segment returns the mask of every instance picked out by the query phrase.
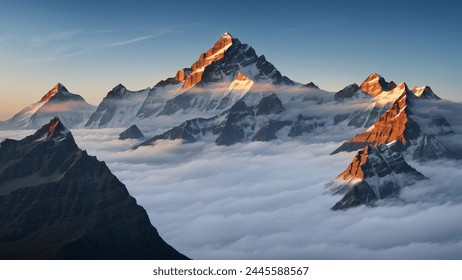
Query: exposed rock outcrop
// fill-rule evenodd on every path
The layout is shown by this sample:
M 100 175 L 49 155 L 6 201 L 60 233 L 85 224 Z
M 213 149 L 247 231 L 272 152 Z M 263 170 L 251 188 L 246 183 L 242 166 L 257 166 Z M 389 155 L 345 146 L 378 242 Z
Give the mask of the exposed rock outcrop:
M 188 89 L 196 84 L 201 81 L 204 71 L 205 67 L 209 65 L 213 62 L 219 60 L 223 58 L 226 50 L 232 45 L 233 39 L 229 33 L 224 33 L 214 45 L 214 46 L 205 53 L 201 54 L 196 62 L 192 64 L 191 68 L 191 72 L 184 80 L 183 89 Z M 181 78 L 181 74 L 177 75 L 177 77 Z
M 399 195 L 400 188 L 413 184 L 419 180 L 427 178 L 409 165 L 405 160 L 402 153 L 394 150 L 387 145 L 383 144 L 377 147 L 367 146 L 358 152 L 346 170 L 338 176 L 333 185 L 333 191 L 336 193 L 341 193 L 346 195 L 334 205 L 333 210 L 345 209 L 362 205 L 372 205 L 376 200 Z
M 361 84 L 360 89 L 364 92 L 374 97 L 380 94 L 385 91 L 390 91 L 394 89 L 397 85 L 392 81 L 390 82 L 386 82 L 384 78 L 378 74 L 376 73 L 371 73 L 373 74 L 369 75 L 367 79 Z
M 144 138 L 144 134 L 141 131 L 136 125 L 133 125 L 127 129 L 120 134 L 119 136 L 119 140 L 134 139 L 142 139 Z
M 360 88 L 356 83 L 349 85 L 344 88 L 336 93 L 335 92 L 334 99 L 336 101 L 340 101 L 353 97 L 354 95 Z

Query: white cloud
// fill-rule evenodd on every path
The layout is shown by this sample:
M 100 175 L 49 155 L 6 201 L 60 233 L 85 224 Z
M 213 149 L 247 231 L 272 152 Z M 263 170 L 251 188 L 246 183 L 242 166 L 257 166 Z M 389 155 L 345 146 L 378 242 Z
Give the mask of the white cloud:
M 160 141 L 154 146 L 133 151 L 129 150 L 138 141 L 120 141 L 116 138 L 123 129 L 105 129 L 101 130 L 74 130 L 73 134 L 79 146 L 107 163 L 113 172 L 127 187 L 130 192 L 147 211 L 153 224 L 164 239 L 176 248 L 190 257 L 198 259 L 439 259 L 460 259 L 462 255 L 462 225 L 459 218 L 462 210 L 461 162 L 451 161 L 423 164 L 409 163 L 430 178 L 403 190 L 400 199 L 381 201 L 377 208 L 359 207 L 345 211 L 329 210 L 341 198 L 326 193 L 325 184 L 345 169 L 354 153 L 342 153 L 332 156 L 328 154 L 341 143 L 337 142 L 310 144 L 297 141 L 239 144 L 228 147 L 216 146 L 211 143 L 197 143 L 184 145 L 179 141 Z M 17 138 L 31 133 L 16 133 Z M 1 137 L 9 132 L 0 132 Z
M 382 201 L 377 208 L 360 207 L 343 212 L 334 212 L 329 209 L 341 198 L 327 194 L 325 184 L 346 168 L 353 154 L 342 153 L 334 156 L 327 155 L 340 143 L 305 144 L 299 141 L 239 144 L 229 147 L 216 146 L 210 143 L 199 143 L 183 145 L 180 141 L 160 141 L 155 146 L 127 152 L 126 148 L 137 142 L 130 142 L 127 146 L 106 136 L 103 145 L 97 138 L 83 143 L 79 131 L 74 131 L 78 144 L 107 162 L 112 171 L 126 184 L 130 192 L 149 213 L 152 223 L 169 243 L 192 258 L 203 259 L 351 259 L 462 258 L 462 225 L 458 222 L 462 204 L 462 190 L 455 184 L 462 179 L 459 162 L 432 163 L 423 165 L 414 162 L 410 163 L 431 179 L 417 184 L 404 190 L 400 200 Z
M 110 44 L 109 46 L 112 47 L 116 47 L 123 46 L 136 43 L 139 42 L 155 38 L 161 35 L 150 35 L 148 36 L 142 36 L 127 40 L 115 42 Z

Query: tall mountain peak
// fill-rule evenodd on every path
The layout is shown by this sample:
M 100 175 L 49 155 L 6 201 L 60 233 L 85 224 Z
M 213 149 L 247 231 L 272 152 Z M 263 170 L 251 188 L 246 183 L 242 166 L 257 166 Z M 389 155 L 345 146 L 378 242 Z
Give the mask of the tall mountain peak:
M 41 102 L 46 102 L 52 99 L 55 95 L 59 94 L 64 95 L 69 95 L 69 91 L 67 89 L 63 84 L 59 83 L 58 83 L 54 85 L 54 87 L 45 94 L 40 101 Z
M 228 32 L 224 32 L 221 36 L 220 39 L 223 38 L 228 38 L 233 39 L 232 35 Z
M 389 82 L 385 82 L 387 81 L 380 75 L 374 72 L 372 72 L 361 85 L 361 87 L 360 87 L 362 91 L 367 93 L 374 97 L 380 94 L 385 91 L 389 91 L 393 90 L 396 86 L 396 85 L 393 81 Z
M 226 50 L 233 44 L 233 39 L 228 33 L 224 33 L 215 43 L 213 47 L 206 52 L 201 54 L 196 62 L 192 64 L 191 69 L 191 73 L 185 78 L 184 83 L 182 88 L 187 89 L 191 87 L 200 82 L 204 71 L 205 67 L 218 60 L 222 59 Z

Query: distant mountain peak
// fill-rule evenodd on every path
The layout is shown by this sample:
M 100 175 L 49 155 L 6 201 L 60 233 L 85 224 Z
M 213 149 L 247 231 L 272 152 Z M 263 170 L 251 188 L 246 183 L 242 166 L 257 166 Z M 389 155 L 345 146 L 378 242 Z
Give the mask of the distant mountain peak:
M 114 87 L 107 95 L 107 98 L 120 98 L 124 95 L 127 90 L 127 88 L 122 84 L 120 83 Z
M 392 81 L 388 83 L 382 76 L 374 72 L 368 76 L 368 77 L 361 85 L 361 90 L 374 97 L 380 94 L 385 91 L 389 91 L 393 90 L 396 86 L 395 82 Z
M 309 82 L 309 83 L 303 85 L 300 87 L 304 88 L 319 89 L 319 87 L 315 84 L 313 82 Z
M 339 101 L 343 101 L 341 100 L 352 98 L 355 94 L 360 88 L 356 83 L 354 83 L 347 86 L 341 90 L 337 92 L 334 96 L 334 100 Z
M 441 100 L 441 98 L 435 94 L 431 88 L 429 86 L 425 85 L 426 86 L 419 87 L 415 86 L 411 88 L 411 90 L 417 98 L 422 99 L 426 99 Z
M 46 102 L 52 99 L 55 95 L 59 94 L 64 95 L 70 95 L 70 94 L 66 87 L 60 83 L 58 81 L 58 83 L 54 85 L 54 87 L 45 94 L 40 101 L 41 102 Z
M 125 90 L 126 88 L 123 84 L 119 83 L 119 84 L 115 86 L 112 90 L 112 91 L 116 91 Z
M 41 127 L 43 123 L 47 122 L 52 118 L 58 116 L 60 120 L 64 121 L 69 128 L 72 128 L 82 124 L 91 114 L 94 110 L 94 106 L 87 103 L 80 95 L 69 92 L 67 88 L 62 83 L 57 83 L 37 102 L 26 107 L 7 121 L 9 127 L 22 129 L 29 128 L 33 128 L 35 129 Z

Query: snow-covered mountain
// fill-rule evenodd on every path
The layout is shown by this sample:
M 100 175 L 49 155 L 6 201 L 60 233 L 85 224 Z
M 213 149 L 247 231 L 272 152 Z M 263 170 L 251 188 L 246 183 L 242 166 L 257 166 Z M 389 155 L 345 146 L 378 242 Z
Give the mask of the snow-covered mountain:
M 390 108 L 383 113 L 368 129 L 342 144 L 343 145 L 333 152 L 352 151 L 361 149 L 368 145 L 377 146 L 384 144 L 397 143 L 403 151 L 406 150 L 412 154 L 415 159 L 419 155 L 433 155 L 433 157 L 444 157 L 449 155 L 443 146 L 439 144 L 435 137 L 453 133 L 451 126 L 443 116 L 419 111 L 419 101 L 429 98 L 422 98 L 422 93 L 417 95 L 407 87 L 406 83 L 402 83 L 386 94 L 399 95 Z M 427 94 L 435 101 L 440 99 L 432 92 Z M 423 151 L 423 149 L 437 149 L 432 151 Z M 419 148 L 418 153 L 415 153 L 417 145 Z M 428 93 L 429 87 L 424 87 Z
M 213 141 L 219 145 L 232 145 L 240 142 L 255 141 L 269 141 L 280 138 L 284 139 L 300 136 L 305 133 L 311 132 L 319 127 L 325 126 L 325 118 L 306 117 L 301 114 L 294 114 L 294 112 L 304 112 L 298 108 L 292 108 L 293 103 L 301 103 L 302 106 L 310 107 L 310 99 L 307 101 L 286 101 L 284 104 L 279 97 L 284 94 L 278 95 L 274 93 L 267 95 L 256 95 L 260 97 L 258 104 L 254 104 L 252 100 L 246 100 L 246 95 L 239 100 L 229 109 L 222 113 L 210 118 L 194 118 L 186 121 L 177 126 L 142 143 L 141 146 L 152 145 L 158 140 L 163 139 L 167 139 L 171 140 L 180 139 L 188 143 L 199 141 Z M 289 106 L 290 110 L 286 110 L 285 106 Z
M 80 127 L 85 123 L 96 107 L 89 104 L 79 95 L 71 93 L 66 89 L 64 85 L 57 83 L 54 87 L 43 96 L 40 101 L 25 108 L 4 123 L 8 127 L 18 129 L 32 129 L 41 127 L 43 123 L 45 123 L 54 117 L 58 117 L 67 123 L 69 128 Z
M 85 126 L 90 128 L 113 127 L 125 127 L 131 123 L 146 123 L 146 119 L 155 121 L 155 117 L 175 115 L 180 122 L 195 117 L 211 117 L 229 109 L 241 98 L 247 93 L 251 91 L 261 92 L 263 88 L 254 86 L 261 85 L 283 87 L 300 87 L 301 85 L 282 75 L 263 55 L 258 56 L 253 48 L 246 44 L 241 43 L 237 38 L 233 38 L 229 33 L 224 33 L 209 50 L 201 54 L 196 62 L 189 67 L 179 70 L 175 76 L 161 81 L 152 88 L 137 92 L 128 91 L 121 85 L 114 88 L 101 103 Z M 304 89 L 311 90 L 318 88 L 313 84 L 309 84 Z
M 397 85 L 392 82 L 387 84 L 384 79 L 377 75 L 372 76 L 373 80 L 357 91 L 372 90 L 376 104 L 388 104 L 390 100 L 394 100 L 390 107 L 380 115 L 376 121 L 364 131 L 345 142 L 337 149 L 333 153 L 359 150 L 347 169 L 332 182 L 334 193 L 342 193 L 346 195 L 331 209 L 336 210 L 345 209 L 363 204 L 372 205 L 377 200 L 397 195 L 402 187 L 410 185 L 425 177 L 422 174 L 407 164 L 406 159 L 425 162 L 430 160 L 445 159 L 452 157 L 457 157 L 458 153 L 445 146 L 439 139 L 445 140 L 455 132 L 445 117 L 438 113 L 434 108 L 440 106 L 441 100 L 428 86 L 413 87 L 411 91 L 405 83 Z M 341 94 L 337 94 L 337 101 L 342 101 L 348 98 L 354 98 L 358 93 L 346 90 Z M 429 105 L 435 110 L 428 110 Z
M 91 115 L 85 125 L 85 127 L 92 128 L 115 127 L 125 127 L 132 123 L 136 116 L 143 102 L 147 96 L 150 88 L 139 91 L 131 91 L 125 88 L 123 85 L 119 84 L 111 90 L 99 105 L 95 112 Z
M 348 168 L 334 182 L 334 192 L 345 194 L 344 198 L 332 208 L 336 210 L 345 209 L 363 204 L 373 205 L 376 200 L 397 196 L 401 188 L 408 186 L 426 177 L 409 165 L 406 160 L 426 161 L 451 157 L 453 153 L 438 139 L 454 134 L 452 127 L 443 115 L 421 107 L 434 105 L 439 106 L 440 98 L 427 86 L 409 89 L 406 83 L 387 82 L 382 76 L 372 72 L 360 85 L 353 84 L 334 94 L 322 91 L 313 85 L 307 86 L 298 85 L 270 87 L 270 90 L 257 90 L 259 83 L 255 85 L 227 110 L 212 117 L 192 118 L 145 141 L 138 146 L 155 145 L 157 140 L 172 140 L 181 139 L 185 143 L 200 141 L 213 142 L 218 145 L 231 145 L 242 142 L 255 141 L 287 140 L 297 137 L 304 137 L 309 141 L 328 141 L 335 137 L 353 136 L 334 152 L 349 151 L 359 151 Z M 356 136 L 349 134 L 357 130 Z
M 393 81 L 388 82 L 380 75 L 374 72 L 367 77 L 359 86 L 356 84 L 352 84 L 346 87 L 335 94 L 334 100 L 338 102 L 354 102 L 360 100 L 365 101 L 363 108 L 344 114 L 337 114 L 335 121 L 336 123 L 345 122 L 350 127 L 354 127 L 358 128 L 362 127 L 367 128 L 371 126 L 377 119 L 381 115 L 388 109 L 390 108 L 394 101 L 396 101 L 402 93 L 402 88 L 397 86 Z
M 161 135 L 157 135 L 152 139 L 182 139 L 189 142 L 212 139 L 218 143 L 234 144 L 238 142 L 253 141 L 267 141 L 275 139 L 286 139 L 302 136 L 313 133 L 323 133 L 327 134 L 334 128 L 340 131 L 349 132 L 371 127 L 405 92 L 411 93 L 407 86 L 403 83 L 398 86 L 393 82 L 387 83 L 384 78 L 373 72 L 360 86 L 353 84 L 334 94 L 323 91 L 312 83 L 306 85 L 274 86 L 259 88 L 260 84 L 254 84 L 251 89 L 239 99 L 239 106 L 232 107 L 224 112 L 208 118 L 192 118 L 169 130 Z M 234 127 L 239 127 L 238 121 L 245 127 L 245 137 L 242 132 L 232 141 L 222 142 L 216 139 L 223 139 L 220 135 L 225 121 L 229 124 L 231 119 Z M 236 108 L 240 108 L 247 116 L 244 121 L 231 117 L 229 113 L 236 113 Z M 272 108 L 279 108 L 276 113 L 261 114 L 265 107 Z M 366 144 L 354 147 L 349 150 L 363 148 Z M 365 90 L 373 89 L 375 96 Z M 144 144 L 153 144 L 152 140 L 147 140 Z
M 367 146 L 358 152 L 346 170 L 339 175 L 334 181 L 330 187 L 335 194 L 344 194 L 344 197 L 331 208 L 334 210 L 342 210 L 364 204 L 368 205 L 372 205 L 379 199 L 399 196 L 398 195 L 402 187 L 408 186 L 413 184 L 417 181 L 427 178 L 409 165 L 404 158 L 403 154 L 398 151 L 393 150 L 393 144 L 388 145 L 382 144 L 377 147 Z
M 151 224 L 146 212 L 128 192 L 125 186 L 113 175 L 104 162 L 99 161 L 78 148 L 71 133 L 58 118 L 54 118 L 33 134 L 21 140 L 4 140 L 0 146 L 0 201 L 2 212 L 0 216 L 0 259 L 159 259 L 187 259 L 165 242 Z

